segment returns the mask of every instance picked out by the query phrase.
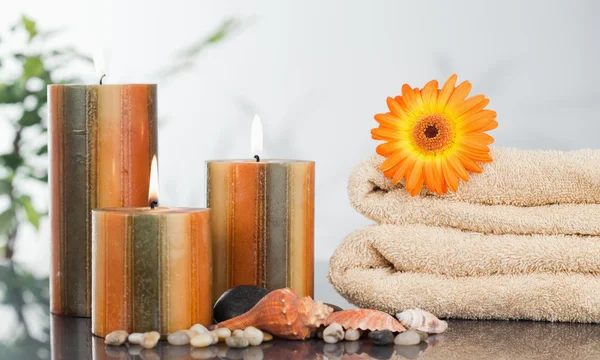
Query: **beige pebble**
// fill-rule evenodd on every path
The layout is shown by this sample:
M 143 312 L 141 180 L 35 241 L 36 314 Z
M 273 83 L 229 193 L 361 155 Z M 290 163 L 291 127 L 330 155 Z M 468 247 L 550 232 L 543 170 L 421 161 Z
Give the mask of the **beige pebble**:
M 141 352 L 140 356 L 142 359 L 143 360 L 160 360 L 161 358 L 157 350 L 151 349 L 145 349 Z
M 143 338 L 143 334 L 141 333 L 132 333 L 128 335 L 127 341 L 131 344 L 141 344 Z
M 199 334 L 209 332 L 209 331 L 206 327 L 201 324 L 196 324 L 189 328 L 190 331 L 194 331 Z
M 344 342 L 344 349 L 345 353 L 350 355 L 353 354 L 358 353 L 360 349 L 360 342 L 356 341 L 346 341 L 348 342 Z
M 108 345 L 117 346 L 124 344 L 129 334 L 125 331 L 123 330 L 116 330 L 106 335 L 104 343 Z
M 132 344 L 134 345 L 128 345 L 128 354 L 131 356 L 135 356 L 140 355 L 140 354 L 143 349 L 141 345 Z
M 151 331 L 153 332 L 148 332 L 143 334 L 143 336 L 141 344 L 145 349 L 150 349 L 154 348 L 160 339 L 160 334 L 155 331 Z
M 344 339 L 345 334 L 343 329 L 342 326 L 337 323 L 332 323 L 328 327 L 327 326 L 323 332 L 323 340 L 328 343 L 333 344 L 334 344 L 343 339 Z
M 213 345 L 219 343 L 219 338 L 217 334 L 213 331 L 208 332 L 212 337 L 212 343 Z
M 263 342 L 267 342 L 272 340 L 273 339 L 273 335 L 269 333 L 265 332 L 263 332 Z
M 416 332 L 418 333 L 421 339 L 421 341 L 424 341 L 428 339 L 429 337 L 428 333 L 425 333 L 427 332 L 417 330 Z
M 218 328 L 212 331 L 212 332 L 217 335 L 218 339 L 218 341 L 223 342 L 227 339 L 227 338 L 232 336 L 231 330 L 227 328 Z
M 209 346 L 211 347 L 199 348 L 192 348 L 190 352 L 190 355 L 192 359 L 212 359 L 218 356 L 218 348 L 214 346 Z
M 397 335 L 394 340 L 394 344 L 399 345 L 415 345 L 420 343 L 421 342 L 421 338 L 420 336 L 416 331 L 412 330 L 408 330 L 404 332 Z
M 210 333 L 202 333 L 195 336 L 190 339 L 190 343 L 193 347 L 197 347 L 202 348 L 207 347 L 213 344 L 214 336 Z
M 241 336 L 239 337 L 243 336 L 243 334 L 244 330 L 240 329 L 237 329 L 232 332 L 232 336 Z
M 234 348 L 243 348 L 248 347 L 249 343 L 248 339 L 244 337 L 230 337 L 226 339 L 226 343 L 229 347 Z
M 169 344 L 178 346 L 183 345 L 187 345 L 188 343 L 189 345 L 190 337 L 186 331 L 177 331 L 168 335 L 167 340 Z M 193 332 L 191 332 L 195 334 L 197 333 Z
M 347 341 L 356 341 L 361 337 L 361 333 L 360 330 L 352 329 L 347 329 L 345 333 L 344 339 Z
M 246 338 L 251 346 L 256 346 L 260 345 L 263 341 L 263 336 L 264 338 L 263 332 L 255 327 L 251 326 L 248 326 L 244 331 L 244 338 Z

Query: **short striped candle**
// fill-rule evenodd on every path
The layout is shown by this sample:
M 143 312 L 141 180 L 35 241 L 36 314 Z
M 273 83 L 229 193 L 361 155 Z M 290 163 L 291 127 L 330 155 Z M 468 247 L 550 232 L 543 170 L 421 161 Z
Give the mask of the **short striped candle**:
M 50 305 L 51 312 L 56 314 L 89 317 L 91 309 L 91 210 L 98 207 L 147 206 L 151 159 L 157 152 L 156 109 L 156 85 L 49 85 L 48 90 L 49 116 L 49 169 L 51 238 Z
M 207 203 L 211 210 L 211 228 L 213 239 L 213 298 L 214 302 L 227 289 L 240 285 L 252 285 L 264 287 L 270 290 L 290 286 L 301 296 L 313 296 L 314 234 L 314 179 L 315 163 L 311 161 L 277 160 L 262 160 L 258 162 L 251 160 L 207 161 Z
M 141 332 L 158 331 L 164 336 L 178 330 L 187 329 L 197 323 L 208 325 L 212 322 L 210 225 L 208 209 L 163 208 L 159 207 L 153 209 L 147 208 L 114 208 L 93 210 L 93 216 L 92 327 L 93 334 L 103 337 L 114 330 L 125 330 L 129 332 Z

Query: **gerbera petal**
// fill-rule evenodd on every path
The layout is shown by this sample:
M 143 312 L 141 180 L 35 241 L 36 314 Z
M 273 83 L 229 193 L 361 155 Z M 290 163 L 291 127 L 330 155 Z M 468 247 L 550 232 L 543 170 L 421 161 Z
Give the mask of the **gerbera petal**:
M 448 186 L 452 191 L 456 192 L 458 189 L 458 178 L 457 174 L 453 171 L 447 162 L 445 162 L 441 164 L 443 175 L 443 176 Z
M 406 187 L 409 192 L 414 196 L 414 194 L 419 192 L 422 186 L 424 178 L 423 171 L 423 165 L 422 161 L 417 161 L 414 166 L 409 176 L 406 181 Z
M 475 114 L 479 112 L 485 108 L 489 103 L 489 99 L 485 98 L 480 102 L 459 116 L 458 115 L 457 121 L 460 122 L 467 120 Z
M 457 78 L 457 74 L 452 74 L 454 75 L 450 76 L 443 86 L 439 94 L 438 99 L 438 109 L 442 109 L 445 107 L 448 100 L 452 94 Z
M 405 112 L 395 99 L 391 97 L 388 97 L 386 101 L 389 109 L 391 113 L 399 118 L 402 118 L 406 116 Z
M 380 168 L 381 170 L 385 171 L 397 165 L 409 155 L 408 151 L 404 149 L 399 149 L 401 150 L 398 150 L 388 157 L 386 159 L 382 164 Z
M 463 149 L 467 151 L 471 151 L 484 153 L 488 153 L 490 150 L 488 146 L 468 138 L 463 138 L 461 141 L 461 149 Z
M 482 171 L 481 167 L 468 157 L 459 153 L 456 154 L 460 161 L 463 165 L 466 170 L 477 173 L 481 173 Z
M 485 100 L 485 96 L 483 95 L 475 95 L 466 100 L 461 104 L 458 105 L 456 109 L 456 115 L 459 116 L 476 106 Z
M 487 126 L 483 127 L 480 131 L 484 132 L 485 131 L 489 131 L 494 129 L 498 127 L 498 122 L 494 120 L 492 120 Z
M 371 129 L 372 139 L 376 140 L 380 140 L 393 141 L 398 140 L 398 131 L 396 130 L 391 129 L 383 127 L 382 127 Z
M 435 160 L 434 174 L 437 180 L 437 187 L 439 191 L 438 194 L 442 194 L 447 192 L 447 188 L 445 184 L 445 181 L 443 177 L 442 164 L 442 158 L 438 156 Z
M 465 168 L 457 157 L 452 155 L 453 156 L 448 156 L 447 161 L 447 163 L 450 167 L 457 175 L 460 178 L 464 181 L 468 181 L 469 177 L 467 172 Z
M 413 90 L 408 84 L 404 84 L 402 87 L 402 98 L 409 109 L 414 113 L 416 112 L 417 106 L 417 100 L 415 94 Z
M 415 116 L 413 112 L 405 102 L 402 96 L 396 96 L 394 99 L 401 107 L 407 115 L 411 116 Z
M 407 172 L 410 172 L 414 165 L 417 159 L 413 156 L 408 156 L 401 162 L 396 170 L 393 175 L 392 179 L 392 183 L 396 184 L 399 180 L 403 178 Z
M 405 141 L 398 140 L 396 141 L 392 141 L 381 144 L 377 146 L 376 151 L 379 155 L 386 156 L 398 150 L 403 149 L 402 145 Z
M 494 142 L 494 138 L 491 136 L 487 134 L 478 132 L 472 132 L 465 135 L 464 138 L 467 139 L 478 142 L 483 144 L 488 145 L 492 144 Z
M 438 192 L 436 185 L 437 181 L 434 172 L 434 161 L 436 160 L 432 160 L 428 159 L 427 161 L 426 159 L 423 166 L 424 170 L 424 177 L 425 181 L 424 182 L 428 189 L 432 192 Z
M 463 102 L 470 92 L 472 88 L 471 82 L 467 81 L 463 81 L 453 92 L 448 101 L 446 106 L 452 108 L 456 107 Z
M 377 122 L 383 126 L 390 128 L 399 129 L 401 120 L 400 118 L 393 114 L 388 113 L 382 114 L 377 114 L 373 117 Z

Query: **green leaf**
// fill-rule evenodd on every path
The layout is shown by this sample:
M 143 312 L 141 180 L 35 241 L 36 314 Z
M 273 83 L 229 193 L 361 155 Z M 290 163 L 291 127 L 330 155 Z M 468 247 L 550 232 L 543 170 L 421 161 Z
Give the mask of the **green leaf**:
M 42 119 L 38 114 L 36 111 L 25 111 L 22 117 L 17 123 L 23 127 L 27 127 L 32 126 L 38 124 L 42 121 Z
M 48 145 L 46 144 L 41 147 L 36 151 L 36 155 L 40 156 L 48 153 Z
M 9 154 L 0 155 L 0 163 L 2 163 L 7 167 L 14 171 L 20 166 L 24 163 L 24 159 L 18 155 L 14 153 L 7 153 Z
M 21 22 L 26 31 L 28 32 L 29 36 L 29 41 L 30 41 L 38 34 L 37 27 L 35 21 L 24 15 L 23 15 L 21 19 Z
M 26 96 L 26 91 L 22 83 L 20 81 L 10 84 L 0 84 L 0 104 L 16 104 L 22 102 Z
M 44 65 L 40 56 L 36 56 L 28 57 L 25 61 L 23 65 L 23 73 L 22 77 L 26 80 L 36 77 L 41 77 L 45 72 Z
M 28 221 L 37 229 L 39 229 L 39 224 L 41 216 L 40 212 L 37 211 L 33 206 L 31 202 L 31 198 L 29 196 L 23 195 L 18 198 L 18 202 L 22 205 L 26 213 Z
M 6 179 L 0 179 L 0 195 L 9 194 L 12 189 L 12 186 L 10 181 Z
M 16 214 L 13 208 L 11 207 L 0 214 L 0 234 L 6 234 L 12 230 L 16 224 Z

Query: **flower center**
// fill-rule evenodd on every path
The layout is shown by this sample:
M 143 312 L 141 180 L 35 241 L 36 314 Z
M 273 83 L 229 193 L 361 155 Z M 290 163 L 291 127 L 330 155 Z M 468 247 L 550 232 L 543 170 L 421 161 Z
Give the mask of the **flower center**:
M 448 146 L 451 141 L 451 135 L 449 127 L 445 118 L 436 114 L 426 116 L 419 120 L 415 126 L 413 135 L 417 146 L 423 150 L 430 151 L 440 150 Z

